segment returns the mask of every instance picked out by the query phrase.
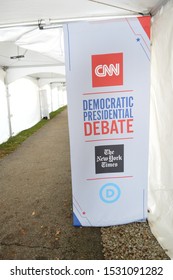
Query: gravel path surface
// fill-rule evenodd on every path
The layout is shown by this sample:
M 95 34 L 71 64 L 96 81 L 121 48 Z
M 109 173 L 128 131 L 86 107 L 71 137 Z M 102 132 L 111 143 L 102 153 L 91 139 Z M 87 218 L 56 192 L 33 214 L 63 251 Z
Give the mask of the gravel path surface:
M 16 151 L 0 160 L 0 259 L 5 260 L 11 259 L 18 260 L 52 259 L 69 260 L 80 260 L 84 259 L 88 260 L 101 259 L 113 260 L 120 259 L 169 259 L 152 234 L 147 223 L 133 223 L 127 225 L 103 228 L 77 228 L 72 226 L 72 211 L 70 158 L 68 134 L 67 112 L 66 110 L 57 116 L 24 142 Z
M 104 249 L 103 250 L 104 255 L 105 259 L 110 260 L 167 260 L 170 258 L 166 254 L 153 235 L 147 222 L 137 222 L 139 223 L 134 223 L 106 228 L 102 228 L 102 240 Z

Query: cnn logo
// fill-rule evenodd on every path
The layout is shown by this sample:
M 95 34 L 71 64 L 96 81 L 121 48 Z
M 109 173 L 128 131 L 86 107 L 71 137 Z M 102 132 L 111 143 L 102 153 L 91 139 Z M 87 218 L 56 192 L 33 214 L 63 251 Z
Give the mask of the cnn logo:
M 110 64 L 109 67 L 105 64 L 103 65 L 99 65 L 95 68 L 95 72 L 96 76 L 101 77 L 105 77 L 106 75 L 111 76 L 115 75 L 118 76 L 119 76 L 120 72 L 120 65 L 118 64 L 112 65 L 114 64 Z
M 94 87 L 115 86 L 123 85 L 123 53 L 112 53 L 110 54 L 92 55 L 92 86 Z

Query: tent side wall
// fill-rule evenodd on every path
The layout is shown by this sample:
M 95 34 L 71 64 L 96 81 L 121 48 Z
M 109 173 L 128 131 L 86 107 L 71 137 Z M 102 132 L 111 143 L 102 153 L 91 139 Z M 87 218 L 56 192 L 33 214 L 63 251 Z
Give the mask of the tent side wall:
M 167 252 L 170 257 L 173 258 L 173 245 L 172 241 L 173 223 L 173 171 L 173 113 L 172 115 L 173 107 L 173 26 L 172 16 L 173 12 L 173 2 L 169 1 L 157 14 L 153 19 L 152 28 L 152 50 L 151 73 L 151 90 L 150 131 L 150 137 L 149 180 L 149 222 L 153 233 L 164 249 L 168 250 Z
M 39 90 L 38 85 L 36 79 L 35 79 L 27 77 L 25 78 L 19 79 L 12 83 L 8 86 L 9 90 L 10 100 L 11 124 L 12 128 L 12 136 L 14 136 L 15 135 L 21 131 L 31 127 L 40 121 L 41 117 L 40 116 L 40 111 Z
M 66 87 L 62 85 L 58 85 L 58 83 L 56 86 L 52 87 L 52 111 L 54 111 L 61 107 L 65 106 L 66 104 L 67 106 L 67 96 Z
M 9 126 L 8 115 L 7 97 L 7 94 L 5 85 L 4 80 L 5 76 L 5 72 L 0 68 L 0 143 L 5 142 L 10 136 Z
M 41 91 L 45 91 L 47 96 L 47 102 L 48 112 L 50 113 L 57 110 L 58 109 L 63 106 L 67 105 L 67 96 L 66 87 L 61 83 L 57 83 L 53 84 L 48 84 L 41 87 Z M 43 107 L 42 104 L 42 102 L 41 103 L 41 107 Z M 42 97 L 41 96 L 41 101 L 42 101 Z
M 42 88 L 46 93 L 47 99 L 48 113 L 55 111 L 61 107 L 67 104 L 66 89 L 63 83 L 48 84 L 42 87 L 39 86 L 37 79 L 27 76 L 23 78 L 18 79 L 8 85 L 8 90 L 5 84 L 5 77 L 6 73 L 0 68 L 0 144 L 8 140 L 10 136 L 10 128 L 11 130 L 11 136 L 14 136 L 23 130 L 27 129 L 31 127 L 40 121 L 43 116 L 44 118 L 43 110 L 42 97 L 40 93 Z M 10 109 L 8 113 L 8 104 Z M 10 115 L 10 123 L 9 120 L 9 113 Z M 8 97 L 8 103 L 7 101 L 7 95 Z

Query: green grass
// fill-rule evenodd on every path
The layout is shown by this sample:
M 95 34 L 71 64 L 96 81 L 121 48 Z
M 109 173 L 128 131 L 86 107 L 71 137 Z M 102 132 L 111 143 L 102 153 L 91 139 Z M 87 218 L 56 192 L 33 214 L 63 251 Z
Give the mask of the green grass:
M 12 152 L 24 141 L 30 136 L 38 130 L 43 126 L 51 120 L 43 119 L 42 120 L 32 127 L 28 129 L 21 132 L 15 136 L 14 137 L 10 137 L 7 142 L 0 144 L 0 158 L 1 158 Z M 65 106 L 55 111 L 50 113 L 50 119 L 54 118 L 57 115 L 61 112 L 67 107 Z

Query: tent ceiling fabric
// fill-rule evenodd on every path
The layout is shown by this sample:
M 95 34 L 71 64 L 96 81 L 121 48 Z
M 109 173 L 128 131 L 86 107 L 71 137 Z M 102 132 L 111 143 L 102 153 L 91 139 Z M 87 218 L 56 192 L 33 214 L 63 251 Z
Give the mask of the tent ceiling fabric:
M 137 14 L 137 12 L 147 14 L 153 10 L 155 10 L 166 1 L 164 0 L 115 0 L 39 0 L 2 0 L 0 10 L 0 67 L 25 67 L 51 65 L 64 65 L 64 57 L 63 34 L 62 28 L 40 30 L 38 25 L 41 22 L 48 24 L 52 21 L 59 21 L 63 20 L 76 19 L 76 20 L 96 17 L 117 16 L 121 16 Z M 11 59 L 10 56 L 16 56 L 18 55 L 22 55 L 25 57 L 18 59 Z
M 123 0 L 99 0 L 97 1 L 91 0 L 31 0 L 2 0 L 1 3 L 1 11 L 0 24 L 14 23 L 18 23 L 30 21 L 37 21 L 43 19 L 64 19 L 80 17 L 107 16 L 128 15 L 133 13 L 126 10 L 133 10 L 131 11 L 141 12 L 145 14 L 150 12 L 153 9 L 158 8 L 156 7 L 166 1 L 162 0 Z M 116 6 L 124 8 L 125 10 L 116 8 Z
M 32 28 L 28 29 L 27 27 L 10 28 L 0 29 L 0 42 L 3 42 L 0 45 L 0 61 L 1 65 L 10 66 L 16 63 L 14 61 L 10 61 L 10 56 L 18 55 L 17 51 L 20 46 L 20 54 L 26 54 L 25 50 L 29 50 L 40 53 L 49 59 L 56 60 L 56 63 L 64 63 L 64 55 L 63 36 L 63 32 L 62 28 L 45 30 L 41 30 L 37 27 Z M 32 52 L 29 52 L 30 56 Z M 21 61 L 19 65 L 23 63 Z M 7 42 L 6 45 L 4 42 Z M 4 62 L 3 64 L 2 58 Z M 50 62 L 50 64 L 54 61 Z M 28 58 L 28 52 L 27 55 Z
M 5 67 L 12 68 L 31 67 L 60 66 L 65 68 L 64 63 L 64 55 L 63 36 L 63 32 L 62 28 L 45 30 L 41 30 L 37 27 L 16 27 L 14 28 L 10 28 L 0 29 L 0 66 Z M 62 78 L 64 82 L 65 76 L 57 76 L 58 80 Z M 38 72 L 37 77 L 42 78 L 43 74 Z
M 42 54 L 38 52 L 34 51 L 29 51 L 31 50 L 27 49 L 20 48 L 12 42 L 1 42 L 0 45 L 0 64 L 1 66 L 12 67 L 31 66 L 35 66 L 54 65 L 62 65 L 62 63 L 50 57 L 47 56 L 49 55 Z M 14 57 L 18 55 L 24 55 L 24 57 L 23 58 L 15 59 L 10 59 L 11 55 L 12 56 Z

